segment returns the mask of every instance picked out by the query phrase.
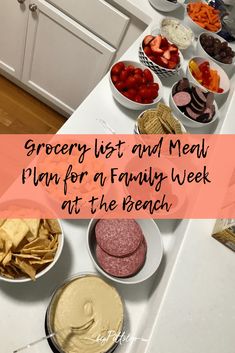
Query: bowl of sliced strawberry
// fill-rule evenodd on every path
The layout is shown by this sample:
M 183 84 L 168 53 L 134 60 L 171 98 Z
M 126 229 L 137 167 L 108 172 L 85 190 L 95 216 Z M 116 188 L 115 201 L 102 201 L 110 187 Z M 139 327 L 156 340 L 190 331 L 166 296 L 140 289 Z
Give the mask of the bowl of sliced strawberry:
M 139 48 L 139 59 L 141 63 L 148 67 L 152 70 L 159 76 L 167 78 L 172 76 L 176 74 L 180 68 L 181 64 L 181 55 L 178 47 L 174 44 L 168 41 L 166 37 L 159 34 L 155 36 L 153 35 L 149 35 L 145 36 Z

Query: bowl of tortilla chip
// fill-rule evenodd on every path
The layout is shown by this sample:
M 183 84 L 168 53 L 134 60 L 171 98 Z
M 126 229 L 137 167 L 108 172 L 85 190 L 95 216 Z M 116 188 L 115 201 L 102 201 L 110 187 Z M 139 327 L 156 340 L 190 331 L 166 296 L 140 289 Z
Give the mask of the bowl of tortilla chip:
M 64 241 L 64 237 L 60 221 L 58 219 L 22 218 L 9 218 L 5 219 L 0 219 L 0 280 L 19 283 L 33 280 L 34 281 L 45 274 L 55 265 L 61 254 Z

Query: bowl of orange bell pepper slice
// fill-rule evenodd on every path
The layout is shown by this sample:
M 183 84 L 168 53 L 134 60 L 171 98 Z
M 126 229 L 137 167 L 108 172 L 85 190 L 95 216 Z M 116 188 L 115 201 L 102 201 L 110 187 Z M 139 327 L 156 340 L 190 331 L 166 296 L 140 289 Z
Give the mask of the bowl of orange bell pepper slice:
M 214 93 L 215 99 L 222 95 L 227 94 L 230 88 L 230 81 L 227 74 L 221 67 L 211 60 L 199 57 L 195 57 L 188 61 L 187 71 L 187 75 L 188 79 L 207 91 Z

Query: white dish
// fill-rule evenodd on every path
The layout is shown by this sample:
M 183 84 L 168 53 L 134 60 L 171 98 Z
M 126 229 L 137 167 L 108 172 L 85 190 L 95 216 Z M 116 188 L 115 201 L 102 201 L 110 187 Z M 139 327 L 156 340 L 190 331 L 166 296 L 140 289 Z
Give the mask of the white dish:
M 235 58 L 234 56 L 233 60 L 232 64 L 226 64 L 215 59 L 205 51 L 201 44 L 200 39 L 203 34 L 211 35 L 213 37 L 218 39 L 222 42 L 227 42 L 224 39 L 215 33 L 211 33 L 209 34 L 206 32 L 202 32 L 204 33 L 201 33 L 197 41 L 196 48 L 196 54 L 199 58 L 200 57 L 208 58 L 213 61 L 223 69 L 228 74 L 230 74 L 230 72 L 233 66 L 234 66 Z M 229 43 L 228 44 L 230 47 Z
M 206 123 L 199 122 L 190 118 L 183 113 L 176 105 L 173 98 L 172 93 L 174 89 L 174 86 L 178 83 L 175 83 L 172 88 L 169 98 L 169 102 L 170 108 L 171 108 L 174 115 L 181 121 L 183 125 L 193 128 L 202 128 L 207 126 L 213 123 L 218 117 L 218 107 L 215 101 L 214 100 L 215 111 L 214 118 L 213 116 L 212 120 Z M 195 86 L 194 82 L 190 81 L 190 86 L 194 85 Z
M 59 240 L 58 245 L 53 261 L 41 271 L 36 274 L 35 279 L 36 280 L 48 273 L 55 265 L 57 262 L 62 252 L 64 243 L 64 234 L 61 222 L 58 218 L 57 220 L 59 223 L 61 229 L 61 233 L 59 236 Z M 23 277 L 11 279 L 0 275 L 0 281 L 3 281 L 11 283 L 21 283 L 30 282 L 33 280 L 29 277 Z
M 218 33 L 222 30 L 221 29 L 215 32 L 210 32 L 212 31 L 207 30 L 195 23 L 192 19 L 188 14 L 187 8 L 187 4 L 185 7 L 184 23 L 190 28 L 191 28 L 196 38 L 198 38 L 201 33 L 203 32 L 207 32 L 209 34 L 214 33 Z M 194 2 L 196 1 L 191 1 Z
M 220 101 L 221 97 L 223 97 L 227 95 L 230 89 L 230 81 L 228 76 L 226 72 L 217 64 L 212 60 L 210 59 L 206 59 L 202 57 L 194 57 L 189 60 L 189 61 L 187 65 L 186 75 L 187 77 L 193 84 L 198 86 L 205 91 L 211 92 L 214 94 L 215 98 L 216 101 Z M 197 81 L 192 74 L 190 70 L 189 65 L 191 60 L 193 60 L 199 65 L 204 62 L 207 61 L 209 62 L 210 68 L 217 71 L 220 77 L 220 87 L 224 90 L 222 93 L 218 93 L 210 90 L 206 88 Z
M 158 83 L 159 87 L 158 96 L 154 99 L 153 103 L 148 103 L 150 104 L 144 103 L 138 103 L 129 99 L 126 97 L 120 92 L 117 89 L 113 83 L 111 77 L 111 72 L 112 68 L 115 64 L 111 67 L 109 74 L 109 80 L 111 89 L 114 99 L 118 101 L 121 105 L 129 109 L 134 110 L 143 110 L 156 106 L 157 103 L 162 99 L 163 93 L 163 86 L 161 81 L 159 77 L 153 72 L 152 73 L 154 79 L 154 83 Z M 124 60 L 125 61 L 121 61 L 126 65 L 132 65 L 136 68 L 140 68 L 143 70 L 147 68 L 142 64 L 136 61 Z
M 184 50 L 191 46 L 195 38 L 192 29 L 188 26 L 187 26 L 178 19 L 176 18 L 170 17 L 166 17 L 161 21 L 160 30 L 162 35 L 166 37 L 169 41 L 175 44 L 180 50 Z M 174 27 L 172 33 L 169 29 L 171 24 L 171 22 Z M 182 37 L 184 37 L 184 42 L 182 45 Z M 176 35 L 177 32 L 177 37 Z
M 181 4 L 177 2 L 178 3 L 171 3 L 170 1 L 166 0 L 149 0 L 150 4 L 155 8 L 160 11 L 166 12 L 170 12 L 175 10 L 178 9 L 181 5 Z
M 146 280 L 154 274 L 157 270 L 161 262 L 163 254 L 163 246 L 162 237 L 158 227 L 156 223 L 151 219 L 142 219 L 136 220 L 142 230 L 146 240 L 147 246 L 147 250 L 146 259 L 144 265 L 139 272 L 135 275 L 131 277 L 125 278 L 120 278 L 112 276 L 105 272 L 99 265 L 96 258 L 95 251 L 96 240 L 95 237 L 95 226 L 98 220 L 96 219 L 92 219 L 89 224 L 87 232 L 87 248 L 91 259 L 96 268 L 101 273 L 106 277 L 118 283 L 127 284 L 135 284 L 140 283 Z

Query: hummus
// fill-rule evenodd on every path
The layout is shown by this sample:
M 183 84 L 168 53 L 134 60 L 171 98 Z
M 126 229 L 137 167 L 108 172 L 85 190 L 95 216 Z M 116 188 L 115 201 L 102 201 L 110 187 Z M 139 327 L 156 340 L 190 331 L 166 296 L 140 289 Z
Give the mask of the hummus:
M 52 329 L 54 332 L 61 330 L 61 332 L 55 336 L 56 344 L 66 353 L 102 353 L 106 352 L 115 344 L 115 340 L 122 331 L 123 321 L 123 305 L 120 297 L 116 290 L 105 282 L 100 278 L 96 276 L 83 276 L 75 279 L 65 285 L 52 303 L 50 319 Z
M 181 24 L 180 20 L 172 18 L 164 18 L 161 24 L 161 34 L 166 37 L 169 41 L 173 43 L 180 49 L 185 49 L 189 47 L 192 43 L 194 38 L 194 35 L 191 29 Z

